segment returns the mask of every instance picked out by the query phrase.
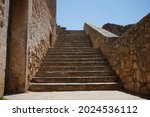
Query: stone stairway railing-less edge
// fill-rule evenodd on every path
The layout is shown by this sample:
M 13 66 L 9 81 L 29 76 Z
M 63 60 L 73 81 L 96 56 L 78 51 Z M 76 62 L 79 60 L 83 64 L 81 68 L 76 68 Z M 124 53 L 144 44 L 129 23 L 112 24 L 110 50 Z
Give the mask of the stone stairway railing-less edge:
M 112 67 L 116 72 L 117 74 L 121 79 L 124 85 L 124 87 L 127 91 L 141 95 L 150 95 L 150 14 L 146 16 L 139 22 L 120 37 L 118 37 L 102 29 L 88 23 L 85 23 L 84 28 L 85 31 L 89 36 L 94 47 L 99 48 L 107 59 Z

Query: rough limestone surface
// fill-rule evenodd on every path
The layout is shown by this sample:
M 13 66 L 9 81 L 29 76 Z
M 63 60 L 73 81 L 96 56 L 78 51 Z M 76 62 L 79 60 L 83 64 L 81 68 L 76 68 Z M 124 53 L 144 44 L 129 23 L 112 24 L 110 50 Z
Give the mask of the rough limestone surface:
M 123 35 L 126 31 L 128 31 L 133 25 L 134 27 L 134 24 L 124 25 L 126 26 L 120 25 L 109 23 L 108 23 L 104 25 L 103 26 L 102 28 L 107 30 L 119 36 Z
M 124 88 L 128 91 L 139 94 L 140 95 L 150 95 L 150 14 L 146 16 L 139 22 L 120 37 L 114 42 L 110 44 L 109 41 L 110 41 L 107 37 L 102 35 L 95 26 L 89 25 L 90 24 L 85 24 L 85 30 L 88 35 L 89 35 L 94 47 L 99 47 L 108 60 L 112 67 L 116 72 L 121 79 L 124 85 Z
M 38 70 L 39 67 L 43 59 L 44 58 L 49 47 L 53 47 L 56 39 L 56 1 L 54 0 L 33 0 L 32 7 L 32 13 L 29 24 L 29 31 L 28 48 L 28 79 L 31 80 L 32 78 Z
M 6 63 L 6 52 L 7 42 L 6 44 L 7 40 L 7 34 L 8 20 L 8 16 L 9 4 L 9 0 L 0 0 L 0 97 L 3 95 L 4 87 L 5 71 Z

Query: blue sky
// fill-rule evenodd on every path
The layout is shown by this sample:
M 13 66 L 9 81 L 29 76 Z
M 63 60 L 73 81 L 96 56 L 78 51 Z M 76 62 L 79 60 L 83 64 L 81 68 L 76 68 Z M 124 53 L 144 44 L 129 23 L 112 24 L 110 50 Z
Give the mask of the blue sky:
M 101 27 L 103 25 L 106 23 L 114 23 L 124 25 L 134 23 L 136 23 L 142 18 L 150 12 L 150 0 L 57 0 L 57 24 L 65 27 L 68 29 L 83 29 L 84 22 L 89 22 L 96 25 Z

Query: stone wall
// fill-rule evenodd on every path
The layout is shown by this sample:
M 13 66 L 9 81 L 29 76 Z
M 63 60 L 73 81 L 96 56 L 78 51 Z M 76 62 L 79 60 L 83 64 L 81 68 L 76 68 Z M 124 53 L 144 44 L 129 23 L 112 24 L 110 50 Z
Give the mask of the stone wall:
M 0 0 L 0 97 L 3 95 L 4 87 L 5 71 L 6 67 L 5 69 L 6 65 L 6 55 L 7 39 L 7 34 L 8 20 L 8 16 L 9 4 L 9 0 Z
M 51 47 L 54 47 L 56 39 L 57 39 L 56 30 L 57 30 L 56 23 L 56 8 L 57 4 L 56 6 L 56 0 L 46 0 L 47 4 L 49 8 L 49 10 L 50 14 L 49 12 L 50 17 L 51 29 L 52 29 L 51 32 L 52 36 L 51 45 L 50 43 Z
M 13 93 L 25 92 L 27 89 L 27 84 L 29 80 L 31 80 L 34 75 L 38 69 L 49 47 L 54 47 L 56 39 L 56 0 L 15 0 L 10 4 L 11 6 L 9 7 L 9 0 L 0 0 L 0 96 L 2 96 L 4 91 L 4 80 L 5 82 L 5 92 L 9 93 Z M 9 20 L 10 18 L 11 25 L 9 25 L 9 32 L 8 29 L 8 17 L 10 17 Z M 6 53 L 7 55 L 7 60 L 6 57 Z M 11 9 L 10 11 L 9 13 L 9 9 Z M 11 16 L 8 15 L 11 14 Z
M 33 0 L 32 7 L 32 12 L 31 17 L 29 23 L 29 28 L 28 51 L 28 79 L 31 80 L 33 76 L 34 76 L 38 69 L 49 47 L 54 47 L 55 42 L 56 38 L 56 0 Z
M 86 23 L 84 28 L 86 32 L 90 37 L 95 47 L 99 47 L 108 60 L 112 67 L 116 72 L 121 79 L 124 85 L 125 90 L 130 92 L 139 94 L 140 95 L 150 95 L 150 14 L 149 14 L 145 17 L 139 22 L 129 30 L 117 40 L 111 44 L 107 43 L 109 42 L 108 38 L 99 32 L 98 28 L 92 25 Z
M 60 34 L 64 34 L 67 33 L 66 28 L 67 27 L 62 27 L 58 25 L 57 28 L 57 30 L 56 30 L 58 37 Z
M 123 35 L 126 31 L 127 31 L 133 26 L 135 25 L 133 24 L 131 24 L 123 26 L 124 25 L 120 25 L 108 23 L 104 25 L 103 26 L 102 28 L 115 34 L 119 36 Z

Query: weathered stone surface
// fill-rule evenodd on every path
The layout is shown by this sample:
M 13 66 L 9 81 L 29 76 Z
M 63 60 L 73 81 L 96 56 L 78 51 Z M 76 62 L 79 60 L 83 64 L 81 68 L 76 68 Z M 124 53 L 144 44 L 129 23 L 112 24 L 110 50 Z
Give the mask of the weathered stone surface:
M 5 92 L 10 93 L 21 93 L 26 91 L 27 90 L 26 83 L 27 83 L 26 79 L 26 75 L 27 67 L 26 69 L 27 59 L 27 36 L 28 28 L 27 30 L 28 22 L 28 15 L 29 11 L 28 6 L 30 3 L 30 1 L 26 0 L 21 0 L 23 1 L 17 0 L 12 0 L 10 4 L 10 15 L 11 13 L 10 19 L 11 23 L 9 23 L 8 41 L 7 56 L 7 68 L 5 88 Z
M 3 94 L 4 90 L 4 83 L 5 75 L 6 59 L 6 55 L 7 39 L 7 34 L 8 18 L 9 2 L 9 0 L 0 0 L 0 98 Z
M 28 89 L 27 85 L 28 81 L 31 79 L 36 72 L 45 54 L 49 47 L 54 47 L 55 42 L 56 38 L 56 0 L 12 0 L 9 8 L 9 2 L 11 0 L 0 0 L 0 57 L 0 96 L 2 96 L 4 91 L 4 82 L 6 66 L 7 66 L 7 73 L 6 82 L 5 88 L 6 92 L 13 93 L 24 92 Z M 9 26 L 8 34 L 7 35 L 8 19 L 8 15 L 9 17 L 11 22 Z M 7 65 L 6 64 L 6 52 L 7 54 Z M 11 16 L 9 16 L 9 9 L 10 8 L 10 12 Z M 8 42 L 7 40 L 8 37 Z
M 119 36 L 120 36 L 130 29 L 134 24 L 127 25 L 123 26 L 124 25 L 120 25 L 108 23 L 104 25 L 103 26 L 102 28 L 107 30 Z
M 56 0 L 33 0 L 32 7 L 32 11 L 31 20 L 29 24 L 29 31 L 28 48 L 28 79 L 31 80 L 32 78 L 38 70 L 39 67 L 49 47 L 54 47 L 55 42 L 56 38 Z
M 150 36 L 149 38 L 150 30 L 149 31 L 150 23 L 150 14 L 149 14 L 145 17 L 139 22 L 120 37 L 114 42 L 110 44 L 108 40 L 108 37 L 104 36 L 103 35 L 103 34 L 99 32 L 98 28 L 95 27 L 89 24 L 85 24 L 85 30 L 88 35 L 89 35 L 94 47 L 99 47 L 104 55 L 106 56 L 109 62 L 112 66 L 113 68 L 121 79 L 124 84 L 125 89 L 132 92 L 146 95 L 150 95 L 150 88 L 148 88 L 150 83 L 150 65 Z

